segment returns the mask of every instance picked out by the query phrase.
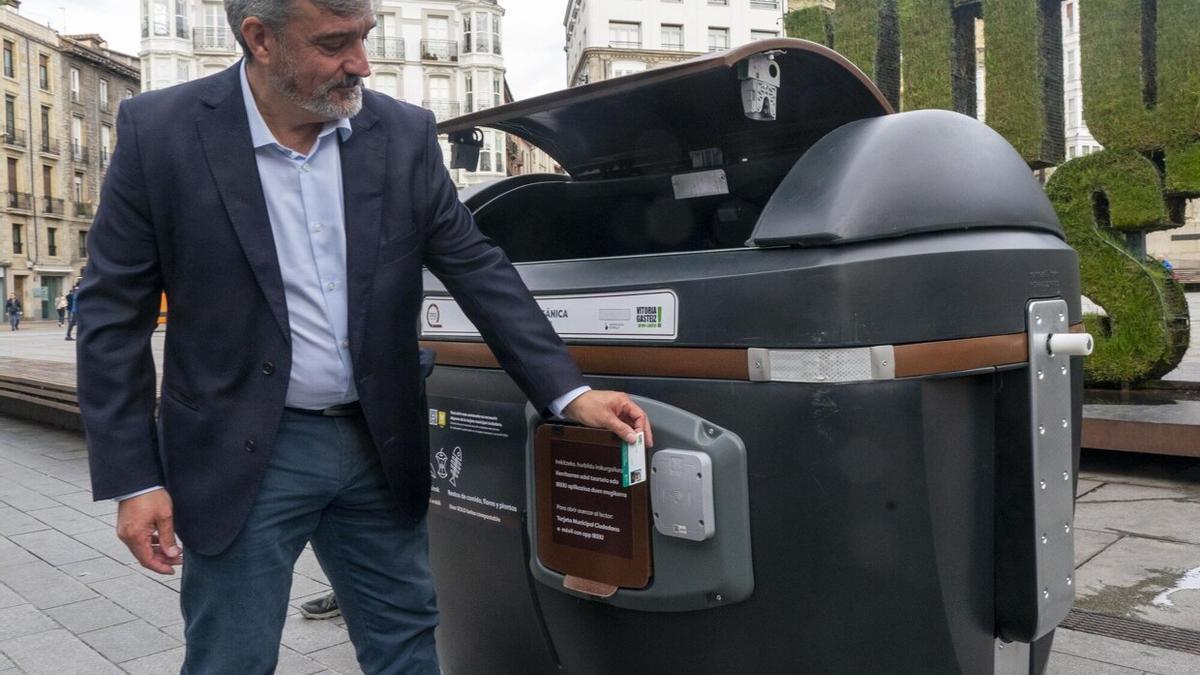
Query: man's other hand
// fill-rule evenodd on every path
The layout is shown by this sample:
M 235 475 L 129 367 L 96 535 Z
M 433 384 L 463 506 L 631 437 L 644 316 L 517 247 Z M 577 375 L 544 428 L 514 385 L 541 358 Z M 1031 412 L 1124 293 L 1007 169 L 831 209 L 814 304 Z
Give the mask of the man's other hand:
M 173 566 L 182 564 L 182 551 L 176 542 L 173 523 L 173 502 L 166 489 L 160 489 L 124 500 L 118 503 L 117 535 L 123 541 L 143 567 L 164 575 L 174 575 Z
M 651 426 L 646 413 L 629 398 L 624 392 L 591 390 L 577 397 L 563 410 L 564 416 L 587 426 L 607 429 L 615 433 L 630 444 L 636 442 L 636 432 L 644 432 L 646 448 L 653 445 Z

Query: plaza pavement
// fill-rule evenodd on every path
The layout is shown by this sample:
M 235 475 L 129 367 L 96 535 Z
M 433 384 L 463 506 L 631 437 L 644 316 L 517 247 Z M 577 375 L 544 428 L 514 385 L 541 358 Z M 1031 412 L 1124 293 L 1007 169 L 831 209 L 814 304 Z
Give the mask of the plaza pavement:
M 178 607 L 179 577 L 163 577 L 140 568 L 114 534 L 115 504 L 91 501 L 86 454 L 82 435 L 0 416 L 0 673 L 177 673 L 183 654 L 182 622 Z M 1092 611 L 1200 632 L 1200 460 L 1097 452 L 1085 454 L 1080 475 L 1076 519 L 1077 606 Z M 279 674 L 359 673 L 342 620 L 308 621 L 298 615 L 298 604 L 327 592 L 327 583 L 311 551 L 305 551 L 295 568 L 289 613 L 281 642 Z M 1054 675 L 1194 675 L 1200 672 L 1200 655 L 1060 628 L 1048 672 Z M 0 360 L 14 358 L 45 363 L 48 371 L 70 371 L 74 351 L 54 322 L 29 324 L 16 334 L 0 330 Z M 162 336 L 154 337 L 156 352 L 161 349 Z

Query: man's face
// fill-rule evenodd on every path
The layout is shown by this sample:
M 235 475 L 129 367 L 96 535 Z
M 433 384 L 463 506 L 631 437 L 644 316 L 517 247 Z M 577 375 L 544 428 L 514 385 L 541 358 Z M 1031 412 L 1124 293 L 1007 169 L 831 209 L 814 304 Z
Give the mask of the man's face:
M 352 117 L 358 113 L 362 104 L 362 78 L 370 75 L 364 42 L 376 21 L 369 9 L 360 17 L 342 17 L 317 7 L 309 0 L 295 0 L 295 14 L 281 33 L 276 35 L 277 48 L 268 65 L 268 76 L 271 86 L 281 95 L 298 107 L 313 115 L 315 122 Z

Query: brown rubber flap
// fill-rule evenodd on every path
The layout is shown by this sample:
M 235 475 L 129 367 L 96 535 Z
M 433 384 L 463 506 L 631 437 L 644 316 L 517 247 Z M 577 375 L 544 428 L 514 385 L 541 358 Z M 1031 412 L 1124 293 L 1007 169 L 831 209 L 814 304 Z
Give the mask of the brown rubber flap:
M 609 597 L 618 587 L 638 589 L 648 586 L 651 575 L 650 525 L 648 484 L 644 482 L 628 487 L 621 486 L 621 441 L 616 435 L 604 430 L 544 423 L 535 432 L 534 447 L 537 537 L 537 555 L 544 566 L 565 576 L 564 586 L 597 597 Z

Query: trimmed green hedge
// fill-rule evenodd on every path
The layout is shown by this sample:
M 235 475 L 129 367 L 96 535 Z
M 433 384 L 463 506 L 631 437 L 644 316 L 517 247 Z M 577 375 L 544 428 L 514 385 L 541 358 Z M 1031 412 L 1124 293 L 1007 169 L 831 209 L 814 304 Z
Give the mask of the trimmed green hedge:
M 832 18 L 836 50 L 857 66 L 869 77 L 874 78 L 876 71 L 875 57 L 878 50 L 880 6 L 889 0 L 838 0 Z
M 953 110 L 954 104 L 951 62 L 954 36 L 954 22 L 946 0 L 900 0 L 899 9 L 900 29 L 903 51 L 902 69 L 903 73 L 902 109 L 907 110 L 935 108 Z
M 1166 190 L 1178 194 L 1200 194 L 1200 159 L 1195 144 L 1200 136 L 1200 3 L 1195 0 L 1157 0 L 1155 69 L 1156 98 L 1149 106 L 1143 92 L 1142 3 L 1129 0 L 1089 0 L 1080 7 L 1080 16 L 1084 105 L 1089 129 L 1105 148 L 1136 150 L 1145 153 L 1165 151 L 1167 158 Z
M 1134 151 L 1106 150 L 1067 162 L 1054 173 L 1046 188 L 1065 231 L 1068 243 L 1079 252 L 1082 292 L 1106 310 L 1107 319 L 1090 315 L 1085 317 L 1086 328 L 1096 339 L 1094 355 L 1084 361 L 1085 377 L 1090 383 L 1119 384 L 1161 377 L 1176 366 L 1180 355 L 1179 346 L 1188 344 L 1187 323 L 1174 320 L 1183 301 L 1181 289 L 1170 282 L 1162 266 L 1153 261 L 1140 260 L 1128 251 L 1118 231 L 1145 231 L 1178 226 L 1168 221 L 1159 174 L 1154 164 Z M 1100 193 L 1107 199 L 1109 223 L 1097 223 L 1095 203 Z
M 986 108 L 986 122 L 1009 141 L 1027 162 L 1033 165 L 1052 165 L 1061 160 L 1062 148 L 1057 157 L 1044 157 L 1043 142 L 1046 133 L 1043 86 L 1039 71 L 1043 61 L 1040 51 L 1041 26 L 1036 0 L 983 0 L 983 16 L 985 21 Z
M 784 19 L 785 36 L 803 39 L 822 44 L 831 48 L 836 48 L 832 43 L 833 32 L 829 12 L 820 6 L 813 6 L 788 12 Z

